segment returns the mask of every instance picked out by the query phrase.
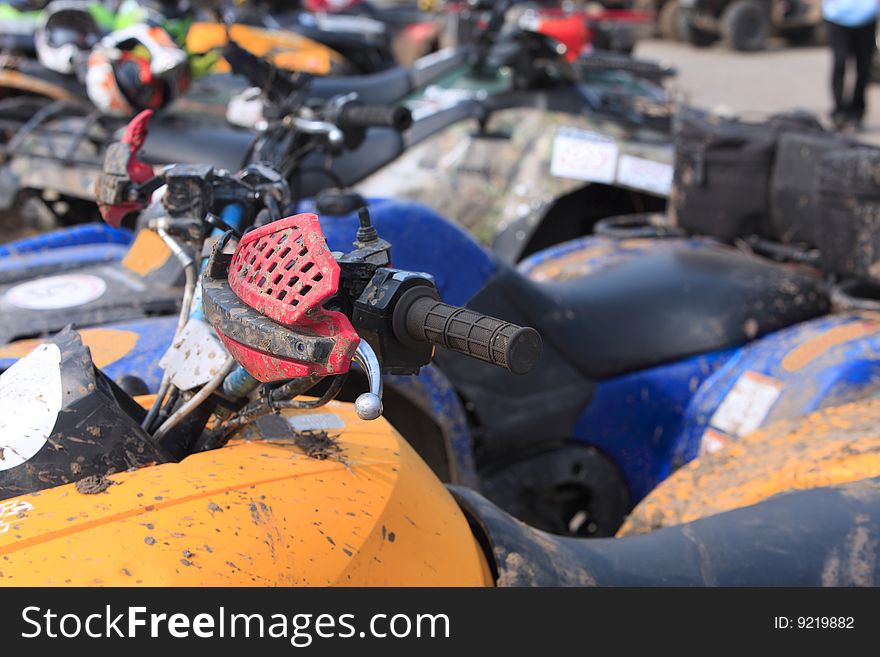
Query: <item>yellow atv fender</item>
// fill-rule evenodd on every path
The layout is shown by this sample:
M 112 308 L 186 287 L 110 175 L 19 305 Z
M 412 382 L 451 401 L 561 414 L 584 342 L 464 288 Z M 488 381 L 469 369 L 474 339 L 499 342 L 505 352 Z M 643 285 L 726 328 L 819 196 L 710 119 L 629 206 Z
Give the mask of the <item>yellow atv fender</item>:
M 357 418 L 351 405 L 332 401 L 321 413 L 334 415 L 346 425 L 338 441 L 284 437 L 267 438 L 253 424 L 227 446 L 171 463 L 79 482 L 0 502 L 0 586 L 90 585 L 127 586 L 354 585 L 358 586 L 417 585 L 478 586 L 493 582 L 485 558 L 456 502 L 405 441 L 382 419 L 368 423 Z
M 275 31 L 239 24 L 229 26 L 229 36 L 237 43 L 257 56 L 268 58 L 276 66 L 285 70 L 321 75 L 326 75 L 346 66 L 344 57 L 327 46 L 291 31 Z M 203 54 L 211 50 L 223 47 L 228 42 L 226 26 L 217 23 L 199 22 L 193 24 L 187 32 L 186 41 L 186 51 L 195 54 Z M 217 72 L 229 72 L 229 65 L 223 59 L 217 66 Z
M 880 475 L 880 430 L 877 426 L 877 418 L 880 413 L 880 399 L 872 399 L 832 408 L 827 408 L 800 419 L 775 423 L 767 428 L 754 432 L 716 452 L 703 455 L 680 470 L 659 486 L 638 505 L 619 531 L 618 536 L 648 532 L 665 527 L 686 523 L 715 514 L 755 504 L 780 493 L 844 484 Z

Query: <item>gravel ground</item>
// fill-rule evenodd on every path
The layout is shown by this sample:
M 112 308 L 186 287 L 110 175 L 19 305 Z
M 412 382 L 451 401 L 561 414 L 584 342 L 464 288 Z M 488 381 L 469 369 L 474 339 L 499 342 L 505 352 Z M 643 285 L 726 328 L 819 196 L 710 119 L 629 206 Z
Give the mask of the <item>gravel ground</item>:
M 798 108 L 816 113 L 826 120 L 831 107 L 830 75 L 831 57 L 828 47 L 793 48 L 781 43 L 772 45 L 767 51 L 756 53 L 738 53 L 717 45 L 705 49 L 659 40 L 646 40 L 639 43 L 636 51 L 639 56 L 662 61 L 675 67 L 679 73 L 673 87 L 684 93 L 687 100 L 700 107 L 730 110 L 745 117 Z M 869 87 L 867 118 L 860 139 L 880 143 L 880 84 Z

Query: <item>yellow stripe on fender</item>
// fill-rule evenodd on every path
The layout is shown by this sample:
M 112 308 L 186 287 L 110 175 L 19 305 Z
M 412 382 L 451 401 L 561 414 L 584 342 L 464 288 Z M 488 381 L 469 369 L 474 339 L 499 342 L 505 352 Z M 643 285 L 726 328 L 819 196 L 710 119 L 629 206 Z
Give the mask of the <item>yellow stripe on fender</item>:
M 852 322 L 834 327 L 798 346 L 789 352 L 784 358 L 781 364 L 784 369 L 789 372 L 798 371 L 834 347 L 870 334 L 875 333 L 880 329 L 880 322 L 871 320 Z
M 115 362 L 129 353 L 135 346 L 139 337 L 136 332 L 114 329 L 95 328 L 79 330 L 83 343 L 90 348 L 93 360 L 97 367 L 102 368 Z M 46 341 L 41 339 L 27 339 L 13 342 L 0 348 L 0 358 L 21 358 Z
M 0 503 L 15 511 L 13 525 L 0 536 L 0 585 L 218 586 L 285 585 L 482 585 L 490 583 L 484 558 L 457 503 L 418 456 L 383 419 L 368 423 L 357 419 L 350 404 L 332 403 L 320 411 L 335 413 L 347 424 L 340 441 L 341 459 L 312 459 L 291 439 L 240 441 L 219 449 L 190 456 L 183 461 L 112 475 L 113 484 L 103 493 L 87 495 L 68 485 Z
M 172 255 L 170 250 L 160 237 L 154 231 L 142 229 L 137 234 L 131 246 L 122 261 L 123 266 L 140 275 L 145 276 L 163 266 Z
M 716 452 L 702 456 L 677 472 L 659 486 L 638 505 L 620 530 L 619 535 L 633 534 L 687 522 L 725 511 L 754 504 L 782 492 L 841 484 L 880 475 L 880 427 L 877 422 L 880 411 L 880 400 L 871 400 L 822 410 L 799 420 L 779 422 L 749 435 Z

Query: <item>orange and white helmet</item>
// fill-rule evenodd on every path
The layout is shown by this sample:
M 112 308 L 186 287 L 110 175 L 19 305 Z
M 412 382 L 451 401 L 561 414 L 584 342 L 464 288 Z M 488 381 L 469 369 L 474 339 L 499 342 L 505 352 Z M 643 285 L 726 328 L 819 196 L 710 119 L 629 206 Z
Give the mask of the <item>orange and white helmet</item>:
M 144 109 L 159 109 L 166 106 L 186 90 L 189 83 L 188 61 L 186 54 L 161 27 L 141 24 L 128 27 L 112 33 L 103 39 L 89 57 L 85 81 L 88 95 L 94 105 L 105 114 L 128 117 Z

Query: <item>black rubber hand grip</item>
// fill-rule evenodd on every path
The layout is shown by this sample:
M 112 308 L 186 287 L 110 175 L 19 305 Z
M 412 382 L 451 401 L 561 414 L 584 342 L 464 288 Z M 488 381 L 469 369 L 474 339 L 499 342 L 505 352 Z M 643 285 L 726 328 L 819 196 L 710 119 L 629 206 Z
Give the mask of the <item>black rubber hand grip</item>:
M 299 88 L 291 79 L 286 72 L 280 70 L 264 59 L 253 54 L 233 41 L 229 41 L 223 49 L 223 54 L 233 72 L 246 78 L 250 84 L 269 93 L 273 101 L 278 102 L 286 98 Z
M 419 296 L 406 307 L 405 325 L 408 336 L 412 340 L 429 342 L 477 359 L 505 368 L 516 374 L 525 374 L 537 364 L 542 350 L 542 340 L 535 329 L 521 327 L 468 309 L 445 304 L 429 296 Z
M 412 125 L 412 116 L 410 111 L 402 106 L 372 106 L 355 103 L 349 103 L 340 108 L 335 120 L 336 125 L 341 129 L 354 128 L 387 127 L 402 133 Z

